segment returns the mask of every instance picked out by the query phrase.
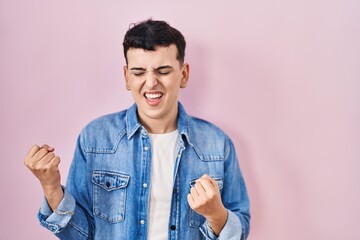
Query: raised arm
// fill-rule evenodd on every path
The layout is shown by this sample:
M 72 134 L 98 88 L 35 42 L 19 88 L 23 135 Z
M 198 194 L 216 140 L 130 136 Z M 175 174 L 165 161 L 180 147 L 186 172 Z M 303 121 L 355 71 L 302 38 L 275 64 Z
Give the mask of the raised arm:
M 38 214 L 38 217 L 41 224 L 56 235 L 59 239 L 66 239 L 89 240 L 93 239 L 94 224 L 91 209 L 87 185 L 89 180 L 85 174 L 87 169 L 85 156 L 82 150 L 79 136 L 74 156 L 69 172 L 66 187 L 62 187 L 60 183 L 60 173 L 58 167 L 61 159 L 54 154 L 54 148 L 44 145 L 41 148 L 35 145 L 31 148 L 25 158 L 25 164 L 39 180 L 44 190 L 45 198 Z
M 41 147 L 35 145 L 31 147 L 25 158 L 24 163 L 35 176 L 39 180 L 44 192 L 44 194 L 51 209 L 56 210 L 63 197 L 63 191 L 61 185 L 61 181 L 60 172 L 58 167 L 60 162 L 60 157 L 55 155 L 54 148 L 45 144 Z

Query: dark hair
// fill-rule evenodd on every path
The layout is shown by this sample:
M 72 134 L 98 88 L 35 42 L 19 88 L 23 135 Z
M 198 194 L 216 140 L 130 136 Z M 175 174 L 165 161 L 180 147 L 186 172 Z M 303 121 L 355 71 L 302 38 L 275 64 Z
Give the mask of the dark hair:
M 136 24 L 132 24 L 127 32 L 126 32 L 123 43 L 124 56 L 127 64 L 128 64 L 127 53 L 129 49 L 134 48 L 139 48 L 150 51 L 155 51 L 157 46 L 161 46 L 166 47 L 172 44 L 176 45 L 178 51 L 177 55 L 177 59 L 181 64 L 184 63 L 185 51 L 186 43 L 184 38 L 182 34 L 176 29 L 172 27 L 164 21 L 157 21 L 150 19 L 143 21 Z

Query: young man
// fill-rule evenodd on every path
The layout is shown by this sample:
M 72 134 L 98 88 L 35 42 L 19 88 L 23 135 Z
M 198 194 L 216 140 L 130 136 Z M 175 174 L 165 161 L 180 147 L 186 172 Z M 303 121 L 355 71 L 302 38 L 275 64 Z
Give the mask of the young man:
M 58 166 L 61 159 L 54 154 L 54 148 L 44 145 L 40 147 L 36 145 L 31 148 L 25 159 L 25 164 L 40 181 L 44 191 L 45 198 L 38 215 L 41 224 L 50 230 L 61 239 L 95 239 L 108 240 L 151 239 L 155 240 L 176 239 L 246 239 L 249 232 L 249 201 L 244 181 L 240 171 L 234 147 L 230 139 L 218 128 L 203 120 L 187 115 L 183 107 L 178 101 L 179 90 L 186 87 L 189 75 L 189 65 L 184 63 L 185 47 L 185 39 L 179 31 L 162 21 L 148 20 L 135 25 L 126 32 L 123 45 L 126 62 L 124 73 L 126 87 L 133 96 L 136 103 L 127 110 L 98 118 L 87 125 L 82 131 L 78 139 L 66 186 L 61 186 Z

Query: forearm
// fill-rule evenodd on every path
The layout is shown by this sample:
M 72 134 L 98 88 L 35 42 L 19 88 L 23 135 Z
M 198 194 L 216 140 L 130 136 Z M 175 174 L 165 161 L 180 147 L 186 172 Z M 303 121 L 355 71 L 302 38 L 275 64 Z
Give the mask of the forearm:
M 209 226 L 216 236 L 219 236 L 221 231 L 224 227 L 226 223 L 228 217 L 228 213 L 226 209 L 224 207 L 223 209 L 212 216 L 207 218 L 207 220 L 209 224 Z
M 48 186 L 42 185 L 44 193 L 46 199 L 48 204 L 52 211 L 55 211 L 58 207 L 60 203 L 64 196 L 64 193 L 62 188 L 60 184 L 56 186 Z

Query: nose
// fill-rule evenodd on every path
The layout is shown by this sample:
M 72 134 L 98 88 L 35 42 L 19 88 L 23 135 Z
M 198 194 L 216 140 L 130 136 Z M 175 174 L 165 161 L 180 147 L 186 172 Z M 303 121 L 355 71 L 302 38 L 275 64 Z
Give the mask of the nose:
M 150 89 L 155 88 L 153 87 L 157 86 L 158 82 L 157 76 L 154 72 L 150 71 L 146 76 L 146 78 L 145 82 L 146 86 Z

